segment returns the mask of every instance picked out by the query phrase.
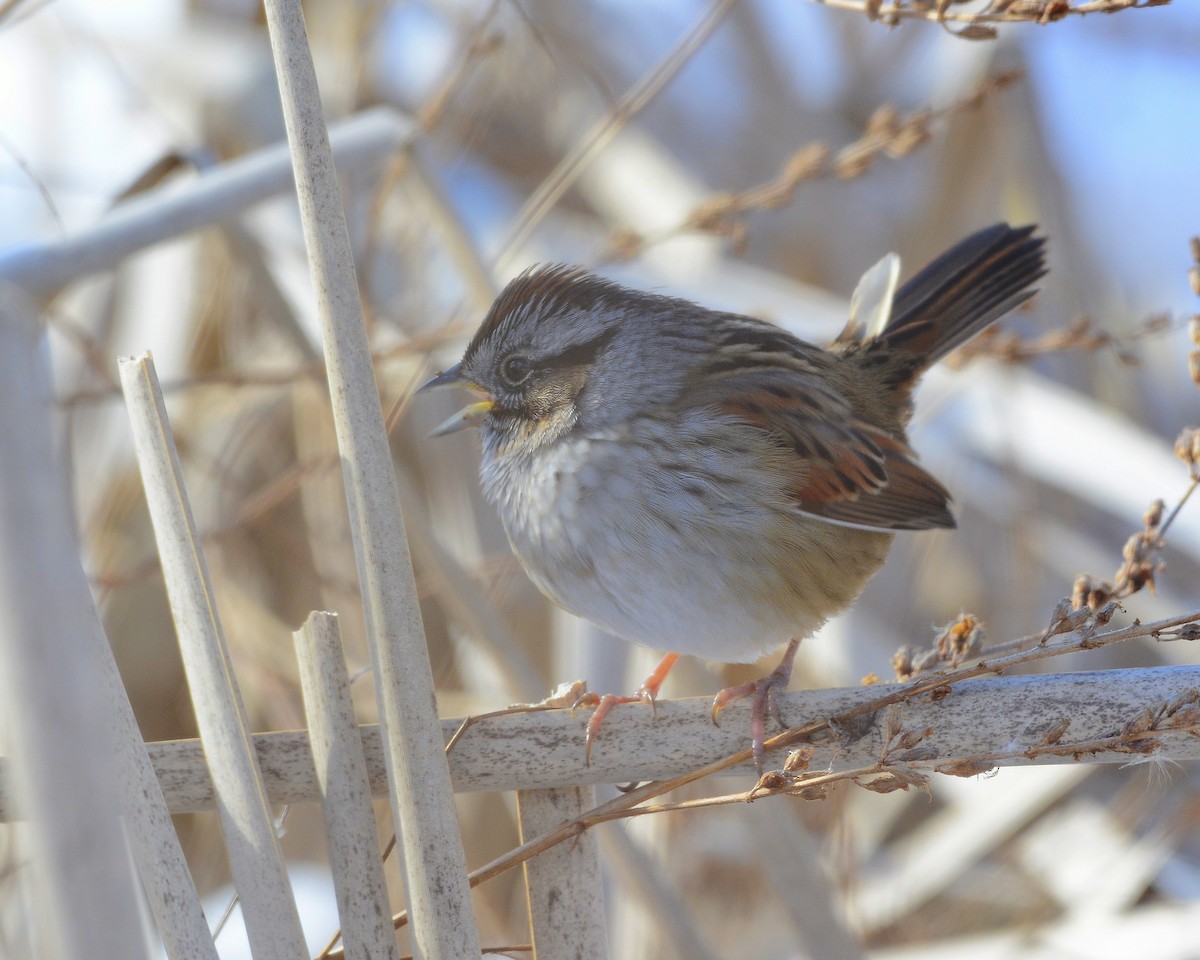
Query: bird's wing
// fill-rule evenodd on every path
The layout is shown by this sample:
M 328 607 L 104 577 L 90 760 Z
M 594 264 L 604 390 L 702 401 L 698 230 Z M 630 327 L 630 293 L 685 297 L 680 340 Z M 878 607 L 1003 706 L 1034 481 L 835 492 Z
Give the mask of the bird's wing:
M 828 376 L 830 365 L 839 361 L 819 349 L 771 328 L 757 348 L 719 352 L 688 392 L 688 405 L 706 406 L 764 434 L 786 455 L 787 493 L 799 513 L 835 524 L 879 531 L 915 530 L 954 527 L 947 490 L 915 461 L 915 455 L 902 440 L 860 418 Z M 742 329 L 743 342 L 754 343 L 757 324 Z

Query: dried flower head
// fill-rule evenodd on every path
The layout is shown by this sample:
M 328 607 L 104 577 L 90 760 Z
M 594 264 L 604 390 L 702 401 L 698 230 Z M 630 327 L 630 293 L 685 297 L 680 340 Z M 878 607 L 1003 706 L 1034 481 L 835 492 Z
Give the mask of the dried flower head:
M 981 651 L 985 637 L 982 621 L 970 614 L 962 614 L 959 619 L 948 624 L 940 631 L 935 640 L 935 646 L 941 659 L 956 665 L 963 660 L 976 655 Z
M 1200 428 L 1194 427 L 1185 427 L 1176 439 L 1174 446 L 1175 455 L 1187 465 L 1193 478 L 1200 475 Z

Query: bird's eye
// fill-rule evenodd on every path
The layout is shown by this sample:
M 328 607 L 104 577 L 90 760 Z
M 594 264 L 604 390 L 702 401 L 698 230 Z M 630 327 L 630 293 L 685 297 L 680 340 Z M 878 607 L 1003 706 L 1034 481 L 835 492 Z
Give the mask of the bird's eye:
M 532 361 L 527 357 L 518 354 L 514 354 L 505 358 L 500 364 L 499 371 L 501 378 L 509 388 L 516 388 L 523 384 L 529 377 L 533 369 Z

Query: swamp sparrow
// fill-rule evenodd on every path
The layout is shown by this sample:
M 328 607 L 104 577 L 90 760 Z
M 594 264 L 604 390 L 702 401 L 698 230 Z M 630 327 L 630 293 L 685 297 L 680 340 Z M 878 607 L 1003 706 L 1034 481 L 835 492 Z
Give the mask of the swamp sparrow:
M 798 641 L 852 602 L 884 560 L 894 532 L 954 527 L 947 490 L 919 465 L 905 438 L 914 383 L 925 369 L 1033 295 L 1032 284 L 1044 274 L 1043 241 L 1027 228 L 996 224 L 961 241 L 900 288 L 866 330 L 854 318 L 826 349 L 807 343 L 768 323 L 621 286 L 570 266 L 535 266 L 506 285 L 458 363 L 425 385 L 464 384 L 487 395 L 437 428 L 435 436 L 477 424 L 482 436 L 482 485 L 533 583 L 555 603 L 626 640 L 724 662 L 749 662 L 787 642 L 784 659 L 772 675 L 717 694 L 712 715 L 735 698 L 754 694 L 753 745 L 761 767 L 766 713 L 789 678 Z M 591 697 L 588 750 L 612 704 L 653 699 L 678 653 L 671 653 L 634 697 Z

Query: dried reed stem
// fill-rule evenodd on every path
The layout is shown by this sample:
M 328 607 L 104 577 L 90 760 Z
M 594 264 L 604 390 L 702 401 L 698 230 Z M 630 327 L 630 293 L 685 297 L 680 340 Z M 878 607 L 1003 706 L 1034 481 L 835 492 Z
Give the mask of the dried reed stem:
M 268 807 L 261 774 L 256 763 L 245 714 L 216 607 L 211 583 L 182 476 L 182 471 L 151 358 L 147 355 L 119 360 L 119 371 L 130 415 L 134 443 L 197 722 L 211 774 L 232 875 L 239 894 L 250 945 L 257 960 L 293 960 L 306 952 L 298 915 Z
M 63 241 L 34 244 L 0 255 L 0 280 L 16 281 L 35 299 L 48 298 L 74 280 L 111 269 L 142 249 L 202 227 L 240 217 L 248 207 L 290 188 L 292 175 L 286 144 L 278 144 L 222 165 L 182 185 L 166 187 L 121 203 L 91 228 Z M 329 133 L 341 163 L 348 169 L 372 166 L 408 144 L 417 132 L 413 122 L 392 110 L 373 109 L 342 121 Z
M 839 771 L 875 762 L 881 742 L 875 733 L 849 741 L 827 732 L 833 719 L 867 716 L 913 693 L 904 708 L 909 723 L 935 729 L 939 764 L 981 757 L 1028 736 L 1029 729 L 1050 725 L 1070 713 L 1072 739 L 1104 736 L 1147 705 L 1200 688 L 1200 665 L 1033 676 L 981 678 L 954 687 L 953 695 L 940 700 L 916 695 L 914 683 L 789 692 L 779 699 L 784 718 L 810 733 L 813 756 L 809 767 Z M 575 784 L 687 778 L 714 772 L 753 773 L 748 751 L 749 707 L 738 702 L 726 708 L 719 729 L 710 723 L 710 698 L 659 701 L 657 718 L 639 704 L 617 709 L 608 717 L 590 767 L 584 767 L 582 746 L 586 712 L 573 717 L 568 710 L 513 711 L 475 719 L 448 754 L 457 791 L 498 791 L 567 787 Z M 319 800 L 319 787 L 304 731 L 257 734 L 254 739 L 271 800 L 277 804 Z M 172 813 L 213 809 L 213 787 L 198 740 L 181 740 L 147 745 Z M 379 728 L 369 724 L 360 728 L 374 795 L 387 792 Z M 1200 738 L 1180 733 L 1167 735 L 1164 755 L 1180 760 L 1200 758 Z M 8 772 L 0 764 L 0 822 L 18 818 Z M 1070 757 L 1012 755 L 997 760 L 997 765 L 1069 762 Z M 1086 757 L 1090 763 L 1129 762 L 1128 752 L 1104 751 Z M 463 725 L 462 720 L 445 720 L 441 731 L 447 743 Z
M 594 835 L 581 836 L 577 844 L 565 845 L 525 864 L 525 877 L 533 944 L 537 960 L 604 960 L 609 956 L 598 846 Z M 565 820 L 575 818 L 594 805 L 594 789 L 589 786 L 568 786 L 543 790 L 523 790 L 518 792 L 518 807 L 521 836 L 538 836 Z
M 128 752 L 116 748 L 110 726 L 129 727 L 114 721 L 112 698 L 96 682 L 97 650 L 104 642 L 79 559 L 66 501 L 66 480 L 52 445 L 51 387 L 32 306 L 19 292 L 0 287 L 0 522 L 0 716 L 12 751 L 13 794 L 31 818 L 24 853 L 32 879 L 31 925 L 47 955 L 77 960 L 92 956 L 137 957 L 146 955 L 119 808 L 115 771 L 130 768 Z
M 343 941 L 350 957 L 399 960 L 399 952 L 389 914 L 387 892 L 371 800 L 370 782 L 350 696 L 350 681 L 345 664 L 336 615 L 320 612 L 311 614 L 301 629 L 293 634 L 300 666 L 300 677 L 329 845 L 330 867 L 335 887 Z
M 268 0 L 266 8 L 321 326 L 359 578 L 364 601 L 394 817 L 404 853 L 407 895 L 414 919 L 414 950 L 424 958 L 475 960 L 480 952 L 442 737 L 435 709 L 434 688 L 388 442 L 368 345 L 352 255 L 299 0 Z

